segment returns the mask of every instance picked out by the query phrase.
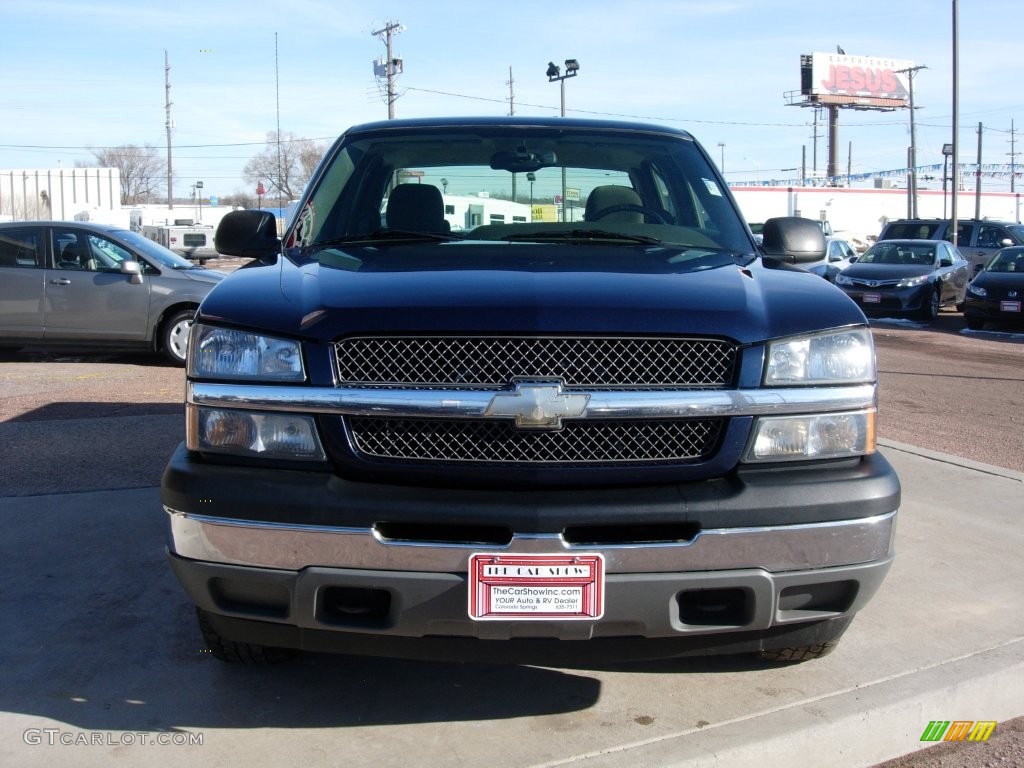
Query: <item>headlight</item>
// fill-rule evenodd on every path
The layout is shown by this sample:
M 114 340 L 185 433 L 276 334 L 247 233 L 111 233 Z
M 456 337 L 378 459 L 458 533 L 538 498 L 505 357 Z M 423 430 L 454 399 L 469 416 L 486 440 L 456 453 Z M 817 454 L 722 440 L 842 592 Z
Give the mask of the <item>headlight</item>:
M 984 287 L 976 286 L 972 284 L 968 284 L 967 292 L 977 297 L 981 298 L 985 298 L 987 295 L 987 291 Z
M 850 277 L 839 274 L 835 276 L 835 285 L 852 285 L 853 281 Z
M 266 336 L 248 332 L 197 324 L 193 324 L 189 347 L 188 368 L 189 375 L 195 377 L 229 379 L 248 379 L 262 381 L 304 381 L 305 377 L 300 344 L 296 341 Z
M 275 413 L 211 408 L 189 405 L 188 410 L 186 443 L 189 450 L 262 458 L 313 461 L 325 461 L 326 457 L 318 436 L 313 418 L 307 415 L 287 413 Z
M 866 328 L 855 328 L 814 336 L 802 337 L 770 343 L 767 350 L 767 362 L 764 382 L 766 386 L 841 383 L 872 383 L 876 378 L 874 349 L 870 330 Z
M 762 417 L 757 420 L 753 436 L 743 460 L 752 463 L 837 458 L 865 455 L 875 451 L 875 408 L 856 412 L 777 417 Z
M 919 286 L 929 282 L 930 275 L 922 275 L 913 277 L 909 277 L 901 280 L 896 284 L 896 288 L 903 288 Z

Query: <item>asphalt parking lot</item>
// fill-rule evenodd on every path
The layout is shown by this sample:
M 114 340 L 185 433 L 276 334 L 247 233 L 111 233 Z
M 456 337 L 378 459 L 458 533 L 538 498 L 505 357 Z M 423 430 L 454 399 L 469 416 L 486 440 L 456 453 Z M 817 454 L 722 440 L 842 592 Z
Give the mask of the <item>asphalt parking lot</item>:
M 223 666 L 205 652 L 186 599 L 163 561 L 163 524 L 156 485 L 165 458 L 182 435 L 182 371 L 141 356 L 82 357 L 30 352 L 0 362 L 0 461 L 5 468 L 0 510 L 5 532 L 0 539 L 0 600 L 9 629 L 0 637 L 0 759 L 3 765 L 160 765 L 175 759 L 223 765 L 332 764 L 351 766 L 707 766 L 778 765 L 869 766 L 922 747 L 921 734 L 932 720 L 997 721 L 996 737 L 1009 720 L 1024 714 L 1024 565 L 1021 561 L 1024 475 L 1019 469 L 1024 341 L 876 324 L 882 385 L 882 449 L 905 483 L 895 566 L 881 592 L 857 618 L 834 655 L 797 666 L 775 666 L 728 658 L 569 669 L 419 663 L 309 655 L 287 665 L 258 669 Z M 999 756 L 992 742 L 952 744 L 948 766 Z M 965 343 L 977 361 L 958 361 L 949 355 Z M 959 410 L 952 416 L 940 398 L 945 390 Z M 946 439 L 958 441 L 958 454 L 941 449 Z

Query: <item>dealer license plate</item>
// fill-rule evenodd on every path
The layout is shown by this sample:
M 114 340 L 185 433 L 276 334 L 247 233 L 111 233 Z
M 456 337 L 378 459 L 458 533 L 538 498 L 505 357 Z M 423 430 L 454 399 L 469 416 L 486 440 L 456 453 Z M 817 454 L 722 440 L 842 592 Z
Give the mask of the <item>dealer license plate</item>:
M 604 610 L 604 557 L 597 553 L 573 555 L 512 555 L 472 554 L 469 560 L 469 617 L 474 620 L 590 620 L 602 618 Z
M 1022 304 L 1020 301 L 1001 301 L 1000 308 L 1002 312 L 1021 312 Z
M 862 298 L 864 303 L 872 303 L 876 304 L 881 302 L 881 295 L 877 293 L 865 293 Z

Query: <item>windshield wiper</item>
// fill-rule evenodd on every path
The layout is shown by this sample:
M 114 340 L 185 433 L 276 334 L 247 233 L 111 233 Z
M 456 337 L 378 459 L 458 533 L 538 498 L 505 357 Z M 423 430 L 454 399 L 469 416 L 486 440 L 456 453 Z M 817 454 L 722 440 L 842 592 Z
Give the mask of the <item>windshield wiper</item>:
M 318 250 L 338 245 L 347 245 L 394 241 L 399 242 L 444 242 L 463 239 L 461 235 L 437 232 L 385 229 L 381 229 L 370 233 L 333 238 L 316 242 L 304 247 L 303 251 Z
M 501 240 L 513 242 L 518 241 L 532 241 L 536 242 L 569 240 L 583 242 L 611 241 L 615 240 L 628 242 L 664 246 L 665 242 L 655 237 L 617 232 L 599 229 L 576 229 L 567 231 L 522 233 L 523 234 L 511 234 L 501 238 Z

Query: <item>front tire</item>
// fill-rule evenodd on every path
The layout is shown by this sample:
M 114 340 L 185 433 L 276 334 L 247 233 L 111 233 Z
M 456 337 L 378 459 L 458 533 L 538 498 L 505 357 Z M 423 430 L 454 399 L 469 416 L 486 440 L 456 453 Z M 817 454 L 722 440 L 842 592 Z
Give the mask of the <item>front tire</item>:
M 194 309 L 180 310 L 167 318 L 161 328 L 161 350 L 166 358 L 175 365 L 183 366 L 186 360 L 188 341 L 192 323 L 195 313 Z
M 926 301 L 922 306 L 920 313 L 920 319 L 930 322 L 936 320 L 938 316 L 941 301 L 940 290 L 937 288 L 933 288 Z
M 986 323 L 985 319 L 979 317 L 966 315 L 965 318 L 965 322 L 969 330 L 979 331 L 983 329 Z
M 205 641 L 212 655 L 217 659 L 224 662 L 255 665 L 276 663 L 288 660 L 295 656 L 296 652 L 290 649 L 277 648 L 229 640 L 220 635 L 213 626 L 207 613 L 201 609 L 197 608 L 197 617 L 200 630 Z
M 833 652 L 839 643 L 838 638 L 817 644 L 759 652 L 756 657 L 763 661 L 782 662 L 801 662 L 821 658 Z

